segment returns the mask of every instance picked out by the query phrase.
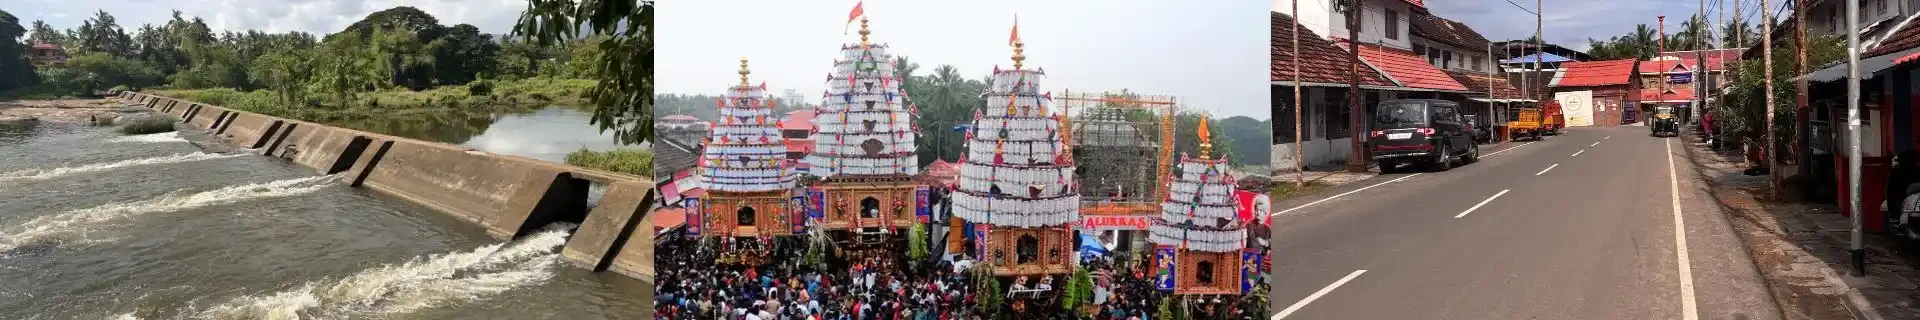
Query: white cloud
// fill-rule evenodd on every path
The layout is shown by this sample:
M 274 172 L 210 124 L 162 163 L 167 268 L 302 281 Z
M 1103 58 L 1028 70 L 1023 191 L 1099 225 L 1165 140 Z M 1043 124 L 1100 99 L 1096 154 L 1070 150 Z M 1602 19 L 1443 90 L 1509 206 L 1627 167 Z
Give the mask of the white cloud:
M 275 1 L 253 0 L 153 0 L 131 1 L 85 0 L 41 0 L 6 9 L 18 16 L 44 20 L 58 28 L 74 28 L 93 15 L 95 10 L 104 10 L 115 17 L 120 25 L 131 32 L 146 23 L 160 25 L 171 19 L 171 10 L 178 10 L 188 17 L 200 17 L 215 31 L 261 30 L 271 32 L 301 31 L 319 34 L 333 33 L 373 12 L 400 6 L 412 6 L 436 17 L 442 25 L 471 24 L 477 26 L 482 32 L 500 34 L 508 32 L 526 6 L 526 0 L 285 0 Z

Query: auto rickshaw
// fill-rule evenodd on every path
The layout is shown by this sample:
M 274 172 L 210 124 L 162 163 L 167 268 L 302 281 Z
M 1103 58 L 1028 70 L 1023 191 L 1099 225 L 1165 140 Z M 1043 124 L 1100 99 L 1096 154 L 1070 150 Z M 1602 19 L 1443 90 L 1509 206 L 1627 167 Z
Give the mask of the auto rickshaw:
M 1670 137 L 1679 135 L 1679 127 L 1678 122 L 1674 115 L 1673 107 L 1669 106 L 1656 106 L 1653 111 L 1652 120 L 1650 124 L 1653 137 Z

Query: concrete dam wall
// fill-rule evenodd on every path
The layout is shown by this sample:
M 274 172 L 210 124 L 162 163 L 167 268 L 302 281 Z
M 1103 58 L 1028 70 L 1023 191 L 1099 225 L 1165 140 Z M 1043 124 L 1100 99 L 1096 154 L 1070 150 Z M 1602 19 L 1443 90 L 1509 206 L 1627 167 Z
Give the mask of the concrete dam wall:
M 266 156 L 285 159 L 321 174 L 341 174 L 350 185 L 411 202 L 477 225 L 497 239 L 514 239 L 534 232 L 551 222 L 571 222 L 580 225 L 563 248 L 562 255 L 569 263 L 596 271 L 610 271 L 651 282 L 653 278 L 652 229 L 645 216 L 654 200 L 654 182 L 645 178 L 513 156 L 488 153 L 453 145 L 378 134 L 259 114 L 137 92 L 117 92 L 116 97 L 127 104 L 145 107 L 179 118 L 187 127 L 230 139 L 231 143 Z M 609 187 L 598 203 L 589 203 L 588 189 L 596 183 Z

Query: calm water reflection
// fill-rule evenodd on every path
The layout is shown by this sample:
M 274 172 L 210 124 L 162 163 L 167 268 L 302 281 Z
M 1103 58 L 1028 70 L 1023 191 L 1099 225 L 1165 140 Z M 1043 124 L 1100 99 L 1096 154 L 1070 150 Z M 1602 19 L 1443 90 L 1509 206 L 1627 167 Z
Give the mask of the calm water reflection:
M 410 138 L 460 145 L 488 152 L 513 155 L 554 162 L 563 163 L 567 154 L 582 148 L 593 150 L 626 149 L 648 149 L 649 145 L 620 145 L 614 142 L 613 131 L 601 132 L 596 125 L 590 124 L 591 111 L 583 108 L 567 106 L 551 106 L 533 111 L 502 113 L 455 113 L 414 115 L 377 119 L 366 119 L 340 124 L 345 127 Z

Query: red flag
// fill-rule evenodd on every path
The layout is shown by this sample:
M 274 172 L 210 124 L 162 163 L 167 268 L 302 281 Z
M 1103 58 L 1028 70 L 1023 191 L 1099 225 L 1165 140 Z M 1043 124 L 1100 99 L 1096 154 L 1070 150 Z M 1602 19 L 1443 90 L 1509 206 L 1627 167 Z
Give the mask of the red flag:
M 863 7 L 863 1 L 859 1 L 861 2 L 857 2 L 855 7 L 853 7 L 849 14 L 847 22 L 843 26 L 843 36 L 846 32 L 846 25 L 848 25 L 856 19 L 864 14 Z
M 762 84 L 759 85 L 760 89 L 765 90 L 767 89 L 767 82 L 763 80 Z
M 1019 38 L 1018 32 L 1017 13 L 1016 15 L 1014 24 L 1010 35 L 1009 44 L 1010 45 L 1020 41 Z M 856 12 L 859 10 L 856 6 Z

